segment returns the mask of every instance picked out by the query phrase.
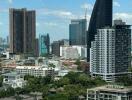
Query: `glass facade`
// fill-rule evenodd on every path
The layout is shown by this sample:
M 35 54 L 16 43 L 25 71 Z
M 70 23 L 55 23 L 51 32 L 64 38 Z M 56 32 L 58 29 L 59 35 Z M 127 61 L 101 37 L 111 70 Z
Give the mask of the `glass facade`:
M 76 20 L 72 20 L 70 25 L 69 26 L 69 39 L 70 45 L 86 45 L 86 38 L 87 24 L 87 20 L 85 19 L 78 19 Z
M 44 55 L 49 54 L 49 45 L 50 43 L 49 34 L 45 35 L 40 35 L 39 38 L 39 54 L 40 56 Z
M 95 34 L 97 33 L 97 29 L 100 29 L 104 27 L 109 26 L 111 27 L 112 25 L 112 11 L 113 9 L 112 4 L 113 0 L 96 0 L 96 2 L 94 6 L 94 7 L 90 21 L 87 35 L 87 46 L 88 48 L 87 53 L 88 51 L 87 59 L 89 62 L 90 58 L 90 53 L 91 41 L 95 40 L 94 39 Z

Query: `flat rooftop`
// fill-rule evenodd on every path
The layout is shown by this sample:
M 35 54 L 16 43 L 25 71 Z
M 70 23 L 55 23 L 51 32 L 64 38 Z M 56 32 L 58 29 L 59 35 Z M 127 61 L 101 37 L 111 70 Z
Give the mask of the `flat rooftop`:
M 109 92 L 123 93 L 127 93 L 132 92 L 132 87 L 127 87 L 116 85 L 106 85 L 104 86 L 98 87 L 90 89 L 87 90 L 90 91 L 96 91 Z
M 5 76 L 19 76 L 21 75 L 16 72 L 12 72 L 3 74 L 1 75 Z

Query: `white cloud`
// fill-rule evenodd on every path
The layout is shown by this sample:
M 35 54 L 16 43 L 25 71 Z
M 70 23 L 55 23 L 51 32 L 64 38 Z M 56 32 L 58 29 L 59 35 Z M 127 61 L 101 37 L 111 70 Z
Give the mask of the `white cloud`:
M 0 8 L 0 13 L 8 13 L 9 10 L 8 9 Z
M 59 11 L 55 10 L 57 11 L 52 11 L 47 13 L 47 14 L 56 16 L 57 17 L 68 19 L 72 19 L 77 17 L 73 14 L 73 13 L 69 11 L 67 11 L 57 10 Z
M 57 25 L 57 23 L 50 22 L 46 22 L 42 24 L 46 25 L 44 26 L 56 27 Z
M 39 27 L 40 25 L 40 23 L 38 22 L 36 22 L 36 27 Z
M 121 19 L 129 24 L 132 24 L 132 13 L 115 13 L 114 15 L 114 19 Z
M 8 1 L 11 5 L 13 2 L 13 0 L 8 0 Z
M 52 16 L 64 19 L 72 19 L 77 17 L 72 13 L 72 12 L 64 10 L 58 10 L 44 9 L 39 9 L 37 10 L 38 14 L 46 15 L 51 16 Z
M 113 4 L 115 7 L 120 7 L 121 5 L 120 6 L 119 2 L 114 1 Z
M 2 21 L 1 23 L 0 21 L 0 26 L 3 25 Z
M 93 9 L 93 5 L 92 4 L 84 3 L 85 4 L 81 5 L 81 8 L 91 10 Z

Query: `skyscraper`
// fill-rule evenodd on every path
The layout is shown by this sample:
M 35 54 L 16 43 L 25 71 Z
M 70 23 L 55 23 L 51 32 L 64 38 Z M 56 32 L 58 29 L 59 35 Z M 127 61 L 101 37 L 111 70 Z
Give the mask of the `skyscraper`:
M 39 55 L 41 56 L 47 54 L 51 53 L 50 52 L 50 39 L 49 34 L 45 35 L 39 35 Z
M 35 44 L 36 28 L 36 20 L 35 11 L 27 11 L 25 8 L 21 9 L 15 9 L 11 8 L 9 11 L 10 27 L 9 25 L 10 29 L 10 52 L 13 53 L 20 54 L 25 53 L 29 53 L 34 54 L 35 50 L 34 52 Z
M 128 70 L 131 65 L 131 59 L 130 61 L 131 55 L 131 30 L 130 25 L 120 24 L 116 24 L 112 27 L 107 27 L 100 29 L 97 30 L 97 34 L 95 36 L 95 40 L 91 42 L 90 59 L 90 71 L 92 76 L 99 76 L 103 78 L 105 80 L 109 82 L 114 81 L 119 77 L 128 74 Z
M 35 51 L 34 56 L 37 57 L 39 56 L 39 39 L 37 37 L 35 40 Z
M 52 54 L 54 54 L 54 55 L 59 57 L 60 55 L 60 41 L 54 41 L 51 46 L 52 50 Z
M 94 39 L 95 34 L 97 33 L 97 29 L 104 28 L 102 27 L 110 26 L 111 28 L 112 24 L 112 13 L 113 9 L 112 4 L 113 6 L 113 0 L 96 0 L 96 3 L 95 3 L 93 11 L 91 17 L 88 30 L 87 37 L 87 55 L 88 53 L 87 57 L 87 61 L 91 60 L 90 59 L 90 51 L 91 43 Z
M 60 46 L 68 46 L 69 45 L 69 41 L 66 39 L 61 39 L 63 40 L 55 41 L 53 42 L 51 46 L 52 50 L 52 54 L 54 54 L 54 55 L 59 57 L 60 55 Z
M 86 38 L 87 24 L 87 20 L 85 19 L 77 19 L 75 20 L 71 20 L 71 24 L 69 26 L 69 39 L 70 45 L 86 45 Z

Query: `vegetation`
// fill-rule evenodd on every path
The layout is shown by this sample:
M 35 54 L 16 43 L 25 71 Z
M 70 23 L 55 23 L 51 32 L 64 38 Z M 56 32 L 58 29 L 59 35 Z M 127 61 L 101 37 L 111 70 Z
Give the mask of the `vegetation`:
M 101 78 L 98 78 L 94 79 L 87 75 L 82 73 L 78 73 L 70 72 L 70 73 L 60 79 L 61 80 L 54 81 L 50 76 L 42 77 L 25 76 L 25 80 L 29 81 L 28 82 L 27 86 L 24 86 L 26 87 L 22 89 L 18 89 L 19 91 L 19 93 L 23 93 L 38 92 L 42 92 L 43 94 L 43 96 L 44 100 L 77 100 L 77 98 L 81 95 L 86 96 L 86 89 L 89 88 L 90 88 L 106 84 L 105 81 L 101 80 Z
M 53 64 L 51 63 L 50 62 L 49 67 L 53 68 L 57 67 Z
M 3 81 L 3 77 L 1 75 L 0 77 L 0 87 L 2 87 Z
M 94 79 L 87 75 L 82 73 L 78 73 L 70 72 L 70 73 L 63 77 L 58 80 L 53 80 L 53 78 L 49 76 L 43 77 L 25 76 L 25 80 L 27 80 L 27 85 L 23 88 L 19 88 L 15 89 L 9 88 L 8 90 L 4 90 L 0 91 L 0 98 L 11 96 L 22 94 L 27 94 L 33 92 L 39 92 L 43 93 L 43 100 L 77 100 L 79 96 L 83 96 L 86 97 L 86 92 L 87 88 L 90 88 L 106 84 L 105 81 L 101 80 L 101 78 L 94 78 Z
M 116 83 L 123 84 L 125 86 L 132 86 L 132 80 L 129 76 L 125 75 L 127 76 L 120 77 L 116 82 Z
M 15 94 L 15 90 L 14 89 L 9 87 L 8 89 L 4 89 L 0 90 L 0 98 L 8 97 L 16 95 Z

